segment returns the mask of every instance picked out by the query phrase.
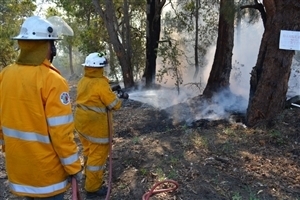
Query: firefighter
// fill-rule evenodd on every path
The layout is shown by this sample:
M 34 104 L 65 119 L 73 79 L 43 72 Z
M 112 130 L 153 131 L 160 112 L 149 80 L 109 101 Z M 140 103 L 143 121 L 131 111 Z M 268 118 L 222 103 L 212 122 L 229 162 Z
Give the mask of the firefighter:
M 9 182 L 9 188 L 13 194 L 24 197 L 29 200 L 41 199 L 54 200 L 63 200 L 64 193 L 70 186 L 70 176 L 80 176 L 81 165 L 76 144 L 74 140 L 74 125 L 69 93 L 69 88 L 67 83 L 60 73 L 50 62 L 55 55 L 55 50 L 54 41 L 59 39 L 55 28 L 49 21 L 37 16 L 31 16 L 26 19 L 22 25 L 18 36 L 11 38 L 18 41 L 20 52 L 16 62 L 4 68 L 0 74 L 0 139 L 2 142 L 2 149 L 5 153 L 6 168 Z
M 77 84 L 77 93 L 75 115 L 75 128 L 78 133 L 83 146 L 83 154 L 86 159 L 85 166 L 85 177 L 86 175 L 85 186 L 86 194 L 87 198 L 91 198 L 105 196 L 107 193 L 108 188 L 103 185 L 103 176 L 105 164 L 109 153 L 109 136 L 109 131 L 108 118 L 112 119 L 112 114 L 107 110 L 116 110 L 120 109 L 122 102 L 118 97 L 111 89 L 108 78 L 104 74 L 104 69 L 107 65 L 107 60 L 104 55 L 105 54 L 95 52 L 88 55 L 85 60 L 84 67 L 84 75 Z

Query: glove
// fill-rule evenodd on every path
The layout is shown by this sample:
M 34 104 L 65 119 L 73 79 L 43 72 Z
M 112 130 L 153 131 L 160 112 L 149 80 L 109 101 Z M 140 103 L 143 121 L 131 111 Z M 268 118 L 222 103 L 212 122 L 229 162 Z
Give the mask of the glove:
M 79 171 L 79 172 L 73 175 L 71 175 L 71 179 L 72 178 L 74 177 L 78 183 L 79 182 L 80 182 L 83 176 L 82 173 L 82 171 Z
M 128 93 L 125 92 L 121 90 L 118 90 L 118 95 L 117 93 L 118 98 L 128 99 L 129 97 Z

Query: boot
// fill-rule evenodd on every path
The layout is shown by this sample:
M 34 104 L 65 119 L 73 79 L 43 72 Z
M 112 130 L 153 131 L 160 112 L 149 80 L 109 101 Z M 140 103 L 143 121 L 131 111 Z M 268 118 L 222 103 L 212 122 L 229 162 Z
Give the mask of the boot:
M 92 198 L 106 196 L 108 191 L 108 188 L 106 186 L 102 186 L 98 191 L 92 192 L 86 192 L 86 198 L 89 198 L 87 199 Z

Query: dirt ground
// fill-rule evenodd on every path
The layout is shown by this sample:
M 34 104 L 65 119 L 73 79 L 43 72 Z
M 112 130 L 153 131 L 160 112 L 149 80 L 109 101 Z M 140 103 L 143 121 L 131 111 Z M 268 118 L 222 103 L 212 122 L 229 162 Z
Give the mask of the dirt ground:
M 170 192 L 159 193 L 152 196 L 150 200 L 294 200 L 300 200 L 300 108 L 294 108 L 286 109 L 274 122 L 272 127 L 264 127 L 248 128 L 242 124 L 243 116 L 236 115 L 234 119 L 228 120 L 224 119 L 212 121 L 203 119 L 187 124 L 170 117 L 170 110 L 176 110 L 176 106 L 172 108 L 161 110 L 140 102 L 129 99 L 124 101 L 121 110 L 114 112 L 114 131 L 112 155 L 112 187 L 110 199 L 115 200 L 134 200 L 143 199 L 143 195 L 154 185 L 164 180 L 171 180 L 178 184 L 178 188 Z M 7 185 L 7 177 L 4 164 L 4 155 L 0 154 L 0 199 L 22 199 L 9 193 Z M 160 185 L 157 189 L 175 187 L 172 183 L 166 182 Z M 85 198 L 83 187 L 84 181 L 80 183 L 81 196 Z M 65 194 L 65 199 L 71 199 L 71 189 Z M 180 116 L 180 112 L 184 113 L 184 105 L 180 105 L 181 109 L 176 111 Z M 197 98 L 193 100 L 195 106 L 201 100 Z M 71 87 L 71 96 L 75 94 L 75 89 Z M 108 173 L 106 173 L 106 184 L 108 184 Z M 82 145 L 76 139 L 80 150 Z

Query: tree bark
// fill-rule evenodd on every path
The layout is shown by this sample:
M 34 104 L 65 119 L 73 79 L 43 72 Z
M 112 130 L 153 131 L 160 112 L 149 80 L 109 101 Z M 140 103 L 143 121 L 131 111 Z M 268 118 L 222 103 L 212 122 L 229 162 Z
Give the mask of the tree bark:
M 146 42 L 146 65 L 145 69 L 144 76 L 146 80 L 146 87 L 150 87 L 153 83 L 155 83 L 156 70 L 156 66 L 157 52 L 161 29 L 161 11 L 166 1 L 167 0 L 147 0 L 147 21 Z
M 195 5 L 196 3 L 195 14 L 195 40 L 194 53 L 195 59 L 194 57 L 195 61 L 195 72 L 193 77 L 194 81 L 198 75 L 199 71 L 199 66 L 198 49 L 199 32 L 199 12 L 200 4 L 200 0 L 196 0 Z
M 105 2 L 106 7 L 105 12 L 100 5 L 98 0 L 93 0 L 94 5 L 97 12 L 102 18 L 104 22 L 108 32 L 110 41 L 111 42 L 122 69 L 122 74 L 125 88 L 133 87 L 134 86 L 133 73 L 131 67 L 131 59 L 130 55 L 126 54 L 129 52 L 127 52 L 119 39 L 117 29 L 116 31 L 116 26 L 117 26 L 115 22 L 116 17 L 115 16 L 115 12 L 113 2 L 112 0 L 106 0 Z
M 294 50 L 283 50 L 279 49 L 280 30 L 288 30 L 299 31 L 300 17 L 300 0 L 264 0 L 264 4 L 267 15 L 265 30 L 262 39 L 256 64 L 253 68 L 251 73 L 249 102 L 246 117 L 246 124 L 251 127 L 257 125 L 258 123 L 271 122 L 285 107 L 286 94 L 288 89 L 288 83 L 291 70 L 292 59 L 294 55 Z
M 70 43 L 68 49 L 69 51 L 69 62 L 71 77 L 74 73 L 73 60 L 73 52 L 72 54 L 73 50 L 72 46 Z
M 232 67 L 232 54 L 234 38 L 234 0 L 221 0 L 220 5 L 219 25 L 217 43 L 215 55 L 214 60 L 208 81 L 206 86 L 202 94 L 208 98 L 213 96 L 213 94 L 225 89 L 229 89 L 229 85 L 230 75 Z

